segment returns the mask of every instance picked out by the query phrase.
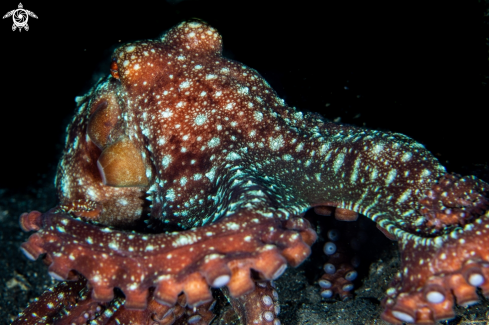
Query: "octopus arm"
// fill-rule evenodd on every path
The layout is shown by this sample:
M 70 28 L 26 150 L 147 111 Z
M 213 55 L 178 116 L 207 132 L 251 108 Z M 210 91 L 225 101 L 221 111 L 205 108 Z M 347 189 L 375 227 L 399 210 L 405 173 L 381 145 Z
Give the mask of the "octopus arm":
M 109 303 L 102 303 L 94 300 L 91 296 L 91 289 L 87 287 L 87 279 L 77 274 L 78 280 L 59 282 L 53 289 L 49 289 L 27 307 L 11 325 L 25 324 L 30 325 L 52 324 L 61 325 L 85 325 L 89 320 L 91 324 L 107 325 L 126 324 L 154 325 L 189 324 L 205 325 L 209 324 L 215 316 L 211 311 L 214 301 L 202 305 L 197 308 L 187 308 L 184 294 L 179 296 L 177 304 L 172 307 L 164 306 L 156 302 L 151 295 L 148 299 L 148 308 L 144 310 L 132 310 L 124 308 L 124 297 L 119 295 Z
M 86 285 L 86 279 L 82 279 L 77 281 L 61 282 L 54 287 L 47 290 L 38 298 L 33 301 L 29 305 L 11 325 L 18 325 L 22 324 L 31 325 L 52 324 L 57 315 L 63 310 L 65 310 L 76 304 L 78 300 L 78 294 Z M 97 306 L 90 306 L 96 309 Z
M 256 284 L 255 289 L 249 293 L 238 297 L 234 297 L 229 294 L 227 290 L 224 290 L 233 308 L 233 314 L 235 313 L 242 324 L 280 325 L 281 323 L 277 317 L 280 311 L 278 300 L 278 294 L 276 290 L 273 281 L 257 281 Z
M 46 259 L 51 262 L 48 272 L 57 280 L 69 279 L 73 270 L 87 278 L 93 301 L 108 302 L 114 300 L 114 287 L 121 289 L 126 298 L 124 305 L 126 309 L 142 310 L 147 308 L 149 289 L 154 288 L 153 298 L 162 305 L 174 306 L 181 292 L 185 292 L 186 302 L 191 308 L 213 300 L 209 287 L 219 287 L 227 286 L 231 296 L 238 297 L 253 290 L 255 286 L 250 276 L 250 269 L 257 271 L 263 279 L 272 280 L 280 276 L 288 263 L 295 267 L 310 254 L 310 245 L 315 241 L 315 234 L 307 221 L 296 217 L 288 220 L 270 212 L 240 210 L 226 219 L 211 225 L 177 233 L 157 234 L 139 234 L 103 228 L 74 219 L 69 215 L 52 211 L 43 214 L 32 212 L 21 217 L 22 228 L 26 230 L 38 230 L 41 224 L 43 229 L 32 235 L 21 247 L 28 257 L 35 259 L 46 252 Z
M 400 324 L 404 322 L 420 324 L 430 324 L 438 321 L 450 319 L 455 316 L 453 309 L 454 304 L 466 306 L 479 302 L 476 289 L 480 288 L 484 297 L 489 295 L 489 215 L 487 198 L 488 184 L 473 177 L 460 177 L 448 174 L 444 176 L 425 193 L 426 197 L 420 200 L 422 206 L 421 211 L 424 215 L 425 233 L 414 234 L 397 229 L 392 232 L 398 239 L 401 258 L 401 268 L 391 284 L 383 301 L 385 309 L 381 318 L 393 324 Z M 395 229 L 390 220 L 379 220 L 379 224 L 385 229 Z M 443 224 L 443 233 L 439 230 Z

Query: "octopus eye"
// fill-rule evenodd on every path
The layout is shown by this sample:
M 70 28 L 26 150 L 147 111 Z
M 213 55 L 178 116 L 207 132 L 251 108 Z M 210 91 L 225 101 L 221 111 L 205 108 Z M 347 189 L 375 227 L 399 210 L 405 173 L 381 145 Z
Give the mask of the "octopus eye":
M 102 152 L 97 161 L 97 166 L 104 185 L 119 187 L 138 186 L 147 186 L 149 182 L 146 173 L 146 169 L 140 152 L 134 143 L 125 136 L 121 135 L 121 131 L 116 127 L 122 112 L 115 98 L 109 95 L 103 97 L 92 104 L 91 110 L 92 114 L 90 117 L 87 128 L 87 133 L 90 139 Z
M 92 107 L 94 112 L 90 118 L 87 129 L 88 134 L 91 140 L 95 145 L 101 149 L 103 149 L 107 144 L 110 132 L 112 131 L 116 124 L 119 118 L 121 111 L 118 105 L 113 101 L 109 101 L 104 99 L 95 103 Z
M 119 73 L 118 64 L 117 66 L 116 58 L 113 58 L 112 61 L 110 68 L 110 72 L 113 78 L 118 79 L 120 78 Z

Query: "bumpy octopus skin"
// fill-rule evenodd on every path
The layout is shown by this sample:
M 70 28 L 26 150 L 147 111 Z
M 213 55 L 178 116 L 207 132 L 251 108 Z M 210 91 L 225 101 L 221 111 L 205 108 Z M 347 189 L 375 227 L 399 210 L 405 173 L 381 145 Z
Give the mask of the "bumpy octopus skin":
M 33 260 L 44 254 L 52 277 L 76 282 L 62 282 L 58 287 L 61 293 L 76 292 L 69 298 L 48 292 L 21 314 L 14 324 L 83 324 L 88 321 L 94 324 L 209 324 L 212 320 L 212 295 L 209 287 L 224 289 L 243 324 L 280 324 L 275 292 L 268 282 L 280 276 L 288 264 L 296 266 L 307 258 L 317 235 L 303 216 L 310 207 L 324 215 L 332 214 L 339 220 L 354 221 L 360 213 L 373 220 L 384 234 L 399 243 L 402 266 L 387 291 L 382 318 L 392 324 L 412 323 L 427 324 L 454 317 L 453 304 L 468 304 L 478 301 L 477 288 L 489 296 L 489 214 L 487 210 L 487 184 L 475 178 L 449 174 L 422 145 L 404 135 L 333 124 L 311 113 L 304 113 L 288 106 L 255 70 L 222 56 L 221 36 L 203 21 L 191 20 L 172 28 L 160 39 L 125 44 L 114 52 L 110 76 L 103 79 L 85 96 L 77 99 L 78 110 L 68 130 L 65 150 L 57 171 L 58 206 L 43 214 L 35 211 L 21 215 L 21 227 L 27 231 L 36 231 L 21 248 Z M 145 219 L 179 227 L 180 231 L 158 233 L 134 231 Z

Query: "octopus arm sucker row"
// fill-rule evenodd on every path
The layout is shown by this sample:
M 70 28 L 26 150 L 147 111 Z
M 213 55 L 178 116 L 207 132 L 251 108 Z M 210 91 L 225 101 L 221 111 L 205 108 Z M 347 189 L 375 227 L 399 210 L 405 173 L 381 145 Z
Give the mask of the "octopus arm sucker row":
M 281 323 L 277 317 L 280 312 L 280 306 L 278 302 L 278 294 L 276 290 L 273 281 L 256 281 L 252 291 L 239 297 L 235 297 L 230 294 L 228 290 L 224 290 L 224 292 L 241 322 L 244 324 L 269 325 L 280 325 Z
M 304 260 L 310 253 L 310 247 L 302 241 L 302 236 L 296 231 L 283 228 L 281 220 L 250 213 L 239 213 L 224 220 L 218 226 L 212 225 L 174 234 L 143 235 L 113 230 L 83 223 L 66 215 L 49 212 L 38 216 L 47 227 L 41 231 L 32 235 L 26 245 L 30 251 L 48 252 L 49 272 L 56 279 L 65 281 L 73 270 L 87 278 L 92 297 L 95 301 L 108 302 L 114 299 L 114 287 L 120 288 L 126 296 L 125 309 L 147 309 L 148 289 L 154 288 L 154 299 L 161 304 L 172 306 L 176 304 L 179 294 L 184 291 L 188 306 L 198 306 L 213 300 L 209 287 L 222 287 L 227 285 L 232 296 L 238 297 L 254 289 L 254 285 L 251 279 L 251 269 L 255 270 L 265 279 L 271 280 L 280 276 L 286 268 L 288 262 L 295 266 Z M 265 235 L 269 228 L 275 229 L 273 236 Z M 313 231 L 303 227 L 310 237 L 315 235 Z M 239 225 L 234 232 L 228 229 Z

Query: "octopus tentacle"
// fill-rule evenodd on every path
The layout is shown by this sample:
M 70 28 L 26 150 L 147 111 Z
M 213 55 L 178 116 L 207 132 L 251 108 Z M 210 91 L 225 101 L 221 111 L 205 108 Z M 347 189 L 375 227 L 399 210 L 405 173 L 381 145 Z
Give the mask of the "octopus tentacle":
M 186 317 L 181 317 L 176 321 L 175 325 L 207 325 L 211 323 L 215 317 L 214 313 L 212 311 L 215 304 L 215 300 L 210 302 L 206 303 L 194 308 L 186 308 L 184 315 Z M 183 294 L 182 297 L 186 297 Z
M 103 303 L 94 300 L 90 295 L 91 289 L 87 287 L 87 279 L 81 275 L 77 281 L 64 281 L 57 284 L 54 288 L 47 291 L 32 303 L 24 311 L 11 325 L 23 324 L 32 325 L 52 324 L 61 325 L 84 325 L 88 322 L 93 325 L 140 324 L 163 325 L 180 324 L 208 325 L 215 316 L 212 312 L 213 301 L 195 308 L 186 308 L 185 294 L 180 295 L 176 306 L 170 307 L 159 304 L 151 297 L 148 302 L 148 307 L 144 310 L 129 310 L 124 307 L 124 297 L 118 295 L 111 302 Z
M 318 282 L 321 289 L 321 296 L 324 298 L 331 298 L 338 295 L 341 300 L 345 300 L 353 296 L 352 291 L 354 287 L 353 282 L 357 276 L 357 272 L 354 268 L 359 266 L 357 260 L 346 242 L 339 237 L 341 237 L 338 231 L 332 228 L 327 234 L 329 241 L 324 244 L 323 251 L 328 257 L 327 263 L 325 264 L 323 268 L 325 272 L 321 277 Z
M 28 257 L 36 258 L 45 252 L 52 261 L 49 270 L 50 274 L 57 279 L 67 279 L 71 270 L 75 270 L 87 278 L 92 291 L 92 297 L 95 301 L 108 302 L 114 298 L 114 287 L 120 288 L 126 296 L 125 309 L 143 309 L 147 307 L 148 288 L 155 287 L 154 296 L 157 302 L 171 306 L 175 305 L 178 295 L 183 291 L 186 296 L 186 303 L 190 306 L 198 306 L 213 299 L 208 286 L 220 287 L 227 285 L 231 294 L 236 297 L 253 290 L 254 285 L 250 277 L 250 269 L 257 271 L 266 279 L 274 279 L 281 275 L 285 269 L 287 261 L 293 265 L 300 263 L 309 255 L 310 249 L 297 231 L 286 229 L 279 218 L 243 211 L 215 224 L 179 233 L 148 235 L 117 231 L 84 223 L 63 213 L 25 214 L 20 219 L 24 229 L 38 229 L 41 224 L 43 229 L 33 235 L 21 246 Z M 306 229 L 309 223 L 296 221 L 289 224 L 295 228 Z M 309 236 L 314 232 L 301 230 Z M 139 255 L 141 251 L 147 252 L 145 256 Z
M 53 288 L 46 291 L 38 298 L 33 301 L 29 305 L 11 325 L 19 325 L 21 324 L 32 325 L 51 324 L 53 321 L 62 311 L 70 308 L 76 304 L 78 299 L 78 293 L 86 287 L 86 281 L 83 277 L 83 279 L 76 281 L 62 282 L 58 284 Z
M 280 307 L 278 301 L 278 294 L 275 289 L 274 281 L 256 281 L 255 289 L 251 292 L 238 297 L 233 297 L 226 289 L 224 292 L 228 298 L 242 324 L 271 325 L 280 325 L 281 323 L 277 317 L 280 312 Z
M 122 305 L 115 311 L 110 310 L 105 312 L 92 323 L 95 325 L 104 324 L 112 325 L 125 324 L 158 325 L 209 325 L 215 316 L 212 312 L 214 301 L 209 302 L 196 308 L 187 307 L 185 295 L 181 294 L 178 298 L 177 304 L 172 307 L 161 305 L 151 296 L 148 302 L 148 307 L 144 310 L 133 310 L 127 309 Z
M 484 211 L 487 207 L 487 194 L 489 187 L 486 183 L 470 178 L 460 178 L 451 174 L 443 177 L 426 193 L 427 197 L 421 200 L 427 224 L 434 225 L 432 229 L 437 229 L 437 224 L 432 222 L 434 216 L 441 222 L 450 222 L 453 227 L 445 227 L 434 236 L 418 235 L 405 232 L 384 221 L 379 222 L 385 229 L 389 229 L 398 238 L 401 257 L 401 270 L 391 284 L 383 301 L 385 308 L 381 318 L 393 324 L 399 324 L 403 322 L 428 324 L 454 317 L 453 304 L 468 305 L 479 301 L 476 288 L 482 288 L 482 295 L 489 296 L 489 252 L 486 248 L 489 244 L 489 211 Z M 448 192 L 442 190 L 451 184 L 451 188 Z

